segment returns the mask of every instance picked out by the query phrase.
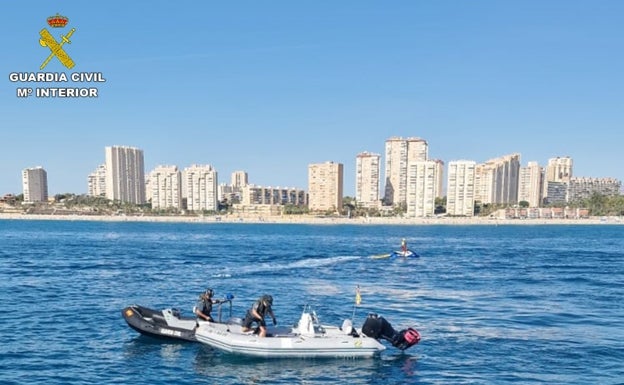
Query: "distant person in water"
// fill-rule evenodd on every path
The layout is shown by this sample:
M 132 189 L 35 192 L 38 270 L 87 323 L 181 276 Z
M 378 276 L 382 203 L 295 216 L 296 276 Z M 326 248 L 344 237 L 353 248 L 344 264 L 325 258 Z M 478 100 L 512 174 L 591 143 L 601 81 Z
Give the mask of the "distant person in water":
M 401 242 L 401 250 L 404 256 L 405 255 L 407 254 L 407 243 L 405 238 L 403 238 Z
M 242 331 L 247 332 L 251 330 L 251 326 L 253 323 L 257 323 L 260 330 L 259 335 L 261 337 L 266 337 L 266 323 L 264 319 L 268 313 L 271 317 L 274 325 L 277 324 L 276 318 L 272 310 L 273 297 L 270 295 L 265 294 L 256 300 L 252 306 L 247 312 L 242 327 Z

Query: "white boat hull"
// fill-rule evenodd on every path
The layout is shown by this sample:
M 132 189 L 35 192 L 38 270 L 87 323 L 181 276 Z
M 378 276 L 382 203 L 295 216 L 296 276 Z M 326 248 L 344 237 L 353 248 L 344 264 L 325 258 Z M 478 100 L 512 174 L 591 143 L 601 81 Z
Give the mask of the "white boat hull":
M 256 334 L 242 332 L 240 325 L 234 323 L 222 324 L 204 322 L 196 331 L 196 337 L 198 341 L 229 353 L 268 358 L 278 358 L 290 357 L 305 358 L 328 357 L 372 357 L 384 350 L 385 346 L 375 339 L 366 336 L 361 333 L 356 337 L 348 335 L 337 327 L 327 326 L 322 326 L 323 332 L 312 335 L 307 335 L 297 332 L 297 329 L 267 327 L 268 337 L 260 337 Z

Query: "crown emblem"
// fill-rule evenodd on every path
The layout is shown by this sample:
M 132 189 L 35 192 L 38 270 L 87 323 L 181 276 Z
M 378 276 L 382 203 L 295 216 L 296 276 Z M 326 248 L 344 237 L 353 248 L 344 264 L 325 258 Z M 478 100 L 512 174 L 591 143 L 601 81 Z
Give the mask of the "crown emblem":
M 69 20 L 68 18 L 57 13 L 55 16 L 51 16 L 47 18 L 47 21 L 50 26 L 54 28 L 62 28 L 66 26 Z

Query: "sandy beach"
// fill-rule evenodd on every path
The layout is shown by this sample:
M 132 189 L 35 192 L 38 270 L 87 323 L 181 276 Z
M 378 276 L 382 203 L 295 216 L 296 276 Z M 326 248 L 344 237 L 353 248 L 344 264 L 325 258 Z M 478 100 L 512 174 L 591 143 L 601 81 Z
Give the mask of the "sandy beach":
M 250 216 L 246 217 L 233 215 L 219 216 L 136 216 L 114 215 L 39 215 L 15 213 L 0 213 L 0 220 L 50 220 L 128 222 L 156 222 L 179 223 L 247 223 L 260 224 L 264 223 L 283 224 L 370 225 L 505 225 L 587 225 L 610 224 L 624 224 L 620 217 L 594 217 L 579 219 L 520 219 L 486 218 L 475 217 L 471 218 L 454 218 L 450 217 L 420 218 L 376 217 L 365 218 L 327 217 L 294 215 L 290 216 Z

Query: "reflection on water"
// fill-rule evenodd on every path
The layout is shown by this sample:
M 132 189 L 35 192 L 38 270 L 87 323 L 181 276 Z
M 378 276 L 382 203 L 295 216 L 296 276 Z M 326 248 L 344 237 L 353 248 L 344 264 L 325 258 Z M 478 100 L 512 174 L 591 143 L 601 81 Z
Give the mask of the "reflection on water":
M 127 367 L 143 366 L 159 355 L 161 365 L 185 370 L 189 361 L 198 377 L 204 378 L 210 383 L 218 380 L 219 384 L 329 384 L 348 384 L 352 385 L 378 383 L 388 384 L 413 383 L 417 378 L 417 357 L 396 351 L 391 354 L 383 353 L 380 357 L 351 359 L 345 358 L 303 359 L 298 358 L 288 359 L 266 359 L 228 354 L 199 343 L 179 342 L 160 339 L 139 335 L 124 344 L 124 360 Z M 142 378 L 150 381 L 150 373 L 144 373 Z
M 379 375 L 379 371 L 384 364 L 379 358 L 355 359 L 345 359 L 341 358 L 331 359 L 267 359 L 247 357 L 223 353 L 202 345 L 195 358 L 194 367 L 198 374 L 211 378 L 215 375 L 215 370 L 219 371 L 220 381 L 225 378 L 233 384 L 258 384 L 262 383 L 281 384 L 329 384 L 333 383 L 356 384 L 367 384 L 375 382 Z
M 192 345 L 192 343 L 181 341 L 161 339 L 143 335 L 138 335 L 124 344 L 124 356 L 129 359 L 135 358 L 139 358 L 146 355 L 160 355 L 163 359 L 174 360 L 179 358 L 181 353 L 186 346 Z
M 222 352 L 203 344 L 157 338 L 142 335 L 138 335 L 123 344 L 123 360 L 126 367 L 144 366 L 158 358 L 161 366 L 186 370 L 188 362 L 192 362 L 192 366 L 198 377 L 205 378 L 208 382 L 217 381 L 221 384 L 348 384 L 352 385 L 378 383 L 388 384 L 413 383 L 417 372 L 417 357 L 398 351 L 385 351 L 380 357 L 351 359 L 343 358 L 303 359 L 298 358 L 288 359 L 267 359 L 230 354 Z M 143 373 L 142 378 L 146 381 L 150 380 L 151 373 Z

